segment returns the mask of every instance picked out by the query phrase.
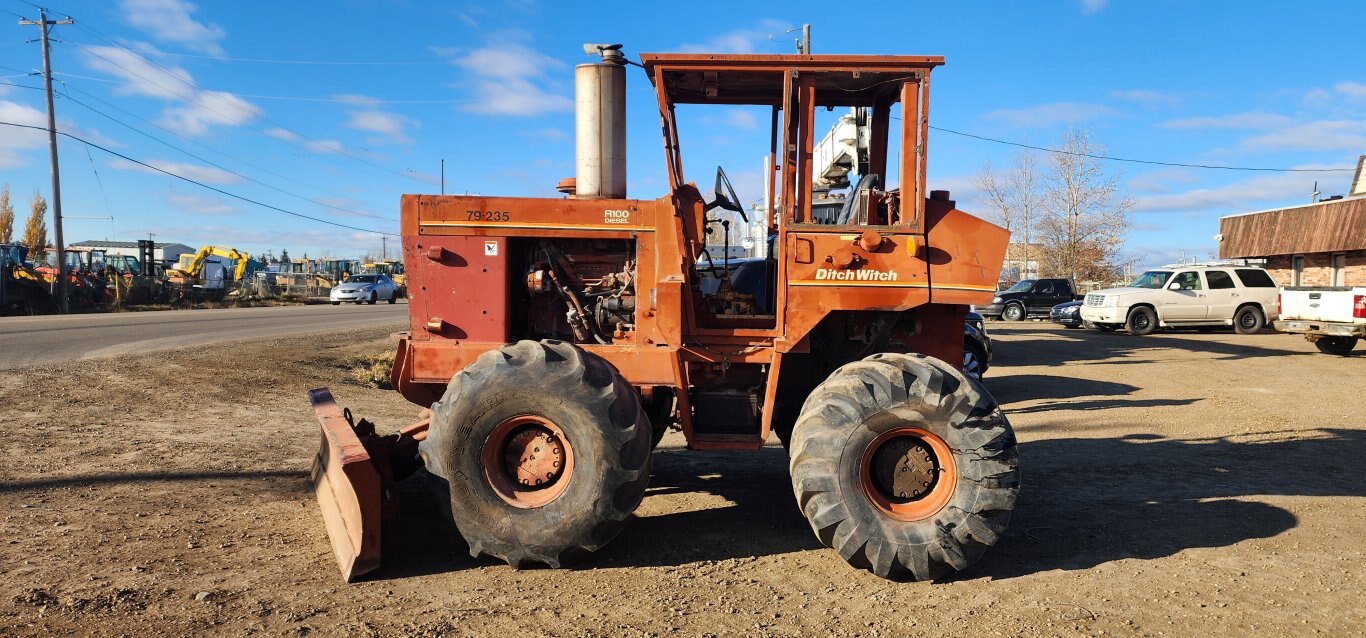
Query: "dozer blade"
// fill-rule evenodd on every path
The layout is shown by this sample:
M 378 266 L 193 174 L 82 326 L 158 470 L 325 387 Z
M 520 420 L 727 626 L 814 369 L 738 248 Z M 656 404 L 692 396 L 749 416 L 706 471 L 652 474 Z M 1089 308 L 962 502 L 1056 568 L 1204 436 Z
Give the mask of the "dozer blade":
M 327 388 L 309 390 L 309 397 L 321 427 L 321 444 L 313 465 L 311 477 L 335 555 L 344 579 L 348 582 L 380 566 L 381 479 L 364 446 Z

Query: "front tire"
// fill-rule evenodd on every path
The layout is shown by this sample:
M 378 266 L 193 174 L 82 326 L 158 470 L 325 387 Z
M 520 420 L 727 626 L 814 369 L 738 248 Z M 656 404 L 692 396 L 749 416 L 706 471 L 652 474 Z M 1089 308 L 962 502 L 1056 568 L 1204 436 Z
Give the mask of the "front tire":
M 376 304 L 378 299 L 377 292 L 372 292 L 367 301 L 371 305 Z
M 642 499 L 649 478 L 651 429 L 636 392 L 607 361 L 564 341 L 522 341 L 482 355 L 452 379 L 442 399 L 433 405 L 429 435 L 419 446 L 428 471 L 447 480 L 450 488 L 452 517 L 472 556 L 489 555 L 518 568 L 530 562 L 556 567 L 600 548 L 616 536 Z
M 808 397 L 792 434 L 790 470 L 796 498 L 820 542 L 837 550 L 848 563 L 888 579 L 930 580 L 965 569 L 1001 537 L 1019 492 L 1018 456 L 1015 437 L 1007 420 L 983 386 L 942 361 L 918 354 L 881 353 L 840 367 Z
M 1244 306 L 1235 313 L 1233 322 L 1235 330 L 1238 334 L 1255 334 L 1261 331 L 1265 324 L 1265 318 L 1261 310 L 1253 306 Z
M 1022 321 L 1026 315 L 1024 308 L 1018 304 L 1009 304 L 1002 310 L 1002 319 L 1009 321 Z
M 1314 344 L 1320 352 L 1333 355 L 1346 356 L 1356 347 L 1359 337 L 1350 337 L 1332 336 L 1330 337 L 1322 337 L 1315 341 Z
M 1155 311 L 1151 308 L 1145 306 L 1141 306 L 1132 309 L 1129 313 L 1125 325 L 1126 330 L 1130 335 L 1141 336 L 1145 336 L 1150 334 L 1157 328 L 1157 317 Z
M 331 301 L 331 304 L 335 306 L 338 305 L 342 302 L 338 301 Z

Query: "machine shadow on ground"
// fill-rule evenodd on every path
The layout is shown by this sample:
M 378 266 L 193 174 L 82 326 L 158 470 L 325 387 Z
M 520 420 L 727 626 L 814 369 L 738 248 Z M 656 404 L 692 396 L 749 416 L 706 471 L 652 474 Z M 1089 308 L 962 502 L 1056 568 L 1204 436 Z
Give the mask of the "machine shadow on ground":
M 1249 499 L 1266 496 L 1366 496 L 1366 484 L 1348 480 L 1366 452 L 1366 432 L 1325 428 L 1307 440 L 1298 433 L 1263 433 L 1232 439 L 1168 439 L 1147 433 L 1107 439 L 1054 439 L 1021 444 L 1024 487 L 1010 526 L 1000 543 L 958 579 L 1009 578 L 1056 570 L 1080 570 L 1119 560 L 1161 558 L 1194 548 L 1215 548 L 1280 534 L 1296 526 L 1297 518 L 1285 509 Z M 821 548 L 792 498 L 784 451 L 770 446 L 758 452 L 693 452 L 666 449 L 657 453 L 654 478 L 646 499 L 684 492 L 709 493 L 734 505 L 635 517 L 609 546 L 573 566 L 579 568 L 670 566 L 696 562 L 779 555 Z M 436 514 L 438 501 L 427 500 L 385 539 L 385 567 L 375 576 L 382 580 L 499 564 L 491 559 L 472 559 L 454 529 Z
M 1052 439 L 1021 444 L 1023 490 L 1005 538 L 987 557 L 960 577 L 968 579 L 979 577 L 1008 578 L 1057 569 L 1085 569 L 1116 560 L 1161 558 L 1187 549 L 1222 547 L 1252 539 L 1271 537 L 1295 527 L 1298 519 L 1285 509 L 1249 499 L 1270 496 L 1366 496 L 1366 484 L 1351 478 L 1359 473 L 1359 461 L 1366 452 L 1366 432 L 1341 429 L 1326 429 L 1304 432 L 1269 432 L 1230 438 L 1179 440 L 1146 433 L 1107 439 Z

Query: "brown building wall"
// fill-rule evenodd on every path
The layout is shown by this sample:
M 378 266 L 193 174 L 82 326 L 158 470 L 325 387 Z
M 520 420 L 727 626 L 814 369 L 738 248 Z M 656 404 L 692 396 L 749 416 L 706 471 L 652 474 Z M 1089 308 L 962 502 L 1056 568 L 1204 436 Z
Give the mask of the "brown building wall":
M 1327 286 L 1332 285 L 1331 253 L 1304 253 L 1304 266 L 1301 273 L 1300 286 Z M 1366 286 L 1366 250 L 1345 251 L 1345 286 Z M 1267 258 L 1266 269 L 1280 286 L 1290 286 L 1294 284 L 1292 255 L 1275 255 Z

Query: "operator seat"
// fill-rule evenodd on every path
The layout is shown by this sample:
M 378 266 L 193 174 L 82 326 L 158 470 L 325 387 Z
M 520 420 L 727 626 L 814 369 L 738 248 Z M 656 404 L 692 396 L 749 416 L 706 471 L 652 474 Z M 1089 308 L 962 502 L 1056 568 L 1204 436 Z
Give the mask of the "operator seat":
M 848 225 L 854 223 L 863 223 L 868 220 L 855 219 L 855 215 L 861 211 L 867 211 L 871 191 L 880 187 L 880 178 L 878 174 L 869 174 L 861 177 L 853 191 L 846 200 L 837 218 L 835 223 L 841 225 Z

